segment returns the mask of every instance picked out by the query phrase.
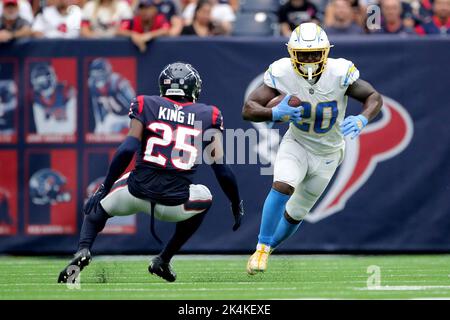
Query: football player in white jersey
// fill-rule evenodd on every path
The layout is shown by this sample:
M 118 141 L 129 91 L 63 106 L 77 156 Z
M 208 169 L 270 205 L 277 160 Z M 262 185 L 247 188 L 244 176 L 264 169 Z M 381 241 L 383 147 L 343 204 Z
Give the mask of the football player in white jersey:
M 283 241 L 296 232 L 302 221 L 322 194 L 337 168 L 343 159 L 345 143 L 344 136 L 357 137 L 361 131 L 380 111 L 382 104 L 381 95 L 366 81 L 359 79 L 359 71 L 352 62 L 344 59 L 327 58 L 331 46 L 325 33 L 320 26 L 313 23 L 305 23 L 298 26 L 292 33 L 287 45 L 290 58 L 283 58 L 272 63 L 264 75 L 264 83 L 250 94 L 243 108 L 243 118 L 254 122 L 271 121 L 290 121 L 289 128 L 283 138 L 278 151 L 274 167 L 274 175 L 272 187 L 264 203 L 262 218 L 256 251 L 250 258 L 247 265 L 247 273 L 252 274 L 266 270 L 269 254 Z M 363 104 L 361 114 L 344 118 L 349 95 Z M 280 94 L 286 94 L 285 98 L 273 108 L 266 108 L 267 103 Z M 301 107 L 292 107 L 287 104 L 291 96 L 297 96 L 302 102 Z

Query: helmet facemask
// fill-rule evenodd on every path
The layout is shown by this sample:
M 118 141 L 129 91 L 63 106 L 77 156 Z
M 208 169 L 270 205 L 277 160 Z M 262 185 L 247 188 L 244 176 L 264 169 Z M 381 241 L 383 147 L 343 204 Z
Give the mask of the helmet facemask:
M 288 49 L 290 56 L 291 61 L 295 71 L 301 76 L 308 80 L 312 80 L 314 78 L 318 76 L 324 71 L 329 53 L 330 47 L 321 48 L 305 49 L 294 49 L 288 45 Z

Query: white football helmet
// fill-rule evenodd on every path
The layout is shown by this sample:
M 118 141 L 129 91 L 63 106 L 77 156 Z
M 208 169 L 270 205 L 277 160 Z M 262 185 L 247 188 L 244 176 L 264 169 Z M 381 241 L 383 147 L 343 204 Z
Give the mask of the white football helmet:
M 309 80 L 311 80 L 322 73 L 325 67 L 331 45 L 326 34 L 322 28 L 314 23 L 302 23 L 292 33 L 287 45 L 293 67 L 296 72 L 303 77 Z

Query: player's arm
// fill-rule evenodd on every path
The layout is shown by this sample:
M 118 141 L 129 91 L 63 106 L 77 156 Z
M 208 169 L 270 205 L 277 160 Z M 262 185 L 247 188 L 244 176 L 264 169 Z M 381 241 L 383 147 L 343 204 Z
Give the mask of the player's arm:
M 105 179 L 103 183 L 90 199 L 89 199 L 84 208 L 84 213 L 89 214 L 93 208 L 97 206 L 101 199 L 103 199 L 110 191 L 114 183 L 124 172 L 132 160 L 135 153 L 139 148 L 144 128 L 142 122 L 136 119 L 132 119 L 130 123 L 130 128 L 127 136 L 116 151 L 111 162 Z
M 347 87 L 346 95 L 355 99 L 363 104 L 363 111 L 358 116 L 348 116 L 341 125 L 341 131 L 346 136 L 350 134 L 352 139 L 358 136 L 363 128 L 365 127 L 370 120 L 374 119 L 381 109 L 383 103 L 381 95 L 366 81 L 359 79 Z
M 142 135 L 144 130 L 143 125 L 140 121 L 136 119 L 132 119 L 130 123 L 130 128 L 127 136 L 120 146 L 119 146 L 114 155 L 108 170 L 108 172 L 104 182 L 105 189 L 109 191 L 114 183 L 124 172 L 132 160 L 135 152 L 139 149 Z
M 347 88 L 346 95 L 355 99 L 363 104 L 363 111 L 361 114 L 369 121 L 375 118 L 380 111 L 383 103 L 381 95 L 376 91 L 370 83 L 361 79 L 358 79 L 352 84 Z
M 210 146 L 212 151 L 211 153 L 212 161 L 211 167 L 221 188 L 231 203 L 231 207 L 235 221 L 232 231 L 236 231 L 240 226 L 242 217 L 244 214 L 243 202 L 240 197 L 239 190 L 236 177 L 230 166 L 225 163 L 225 158 L 221 134 L 219 133 L 213 136 Z
M 280 94 L 277 90 L 270 87 L 263 83 L 260 87 L 251 92 L 245 103 L 243 107 L 242 114 L 244 120 L 254 121 L 255 122 L 272 121 L 272 109 L 265 107 L 269 101 L 270 101 Z
M 288 120 L 297 122 L 301 120 L 301 113 L 302 107 L 293 107 L 288 104 L 292 95 L 285 95 L 283 99 L 278 104 L 272 108 L 267 106 L 267 103 L 271 101 L 275 97 L 279 95 L 279 92 L 275 89 L 264 84 L 251 93 L 247 101 L 245 102 L 242 113 L 244 120 L 248 120 L 256 122 L 269 121 L 288 121 Z

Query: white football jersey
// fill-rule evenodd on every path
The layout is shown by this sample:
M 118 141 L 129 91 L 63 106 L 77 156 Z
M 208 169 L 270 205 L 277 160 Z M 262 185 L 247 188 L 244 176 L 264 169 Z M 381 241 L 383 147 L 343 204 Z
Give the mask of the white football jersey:
M 311 84 L 305 79 L 296 73 L 289 58 L 283 58 L 272 63 L 264 76 L 264 83 L 268 86 L 275 89 L 284 94 L 295 95 L 302 101 L 303 109 L 301 122 L 295 124 L 291 123 L 289 129 L 296 138 L 307 150 L 317 154 L 330 154 L 338 151 L 344 148 L 345 144 L 344 138 L 340 131 L 340 125 L 344 118 L 347 105 L 348 98 L 345 93 L 349 85 L 359 78 L 359 72 L 352 62 L 341 58 L 337 59 L 328 58 L 326 67 L 321 75 L 319 80 L 315 84 Z
M 76 6 L 72 6 L 68 11 L 68 15 L 63 15 L 57 10 L 55 6 L 50 6 L 44 8 L 41 14 L 37 16 L 34 23 L 32 27 L 33 31 L 42 32 L 46 38 L 77 38 L 79 34 L 81 19 L 81 9 Z

